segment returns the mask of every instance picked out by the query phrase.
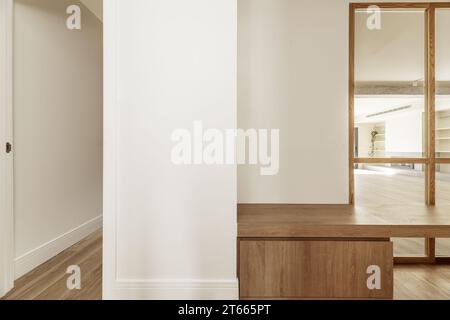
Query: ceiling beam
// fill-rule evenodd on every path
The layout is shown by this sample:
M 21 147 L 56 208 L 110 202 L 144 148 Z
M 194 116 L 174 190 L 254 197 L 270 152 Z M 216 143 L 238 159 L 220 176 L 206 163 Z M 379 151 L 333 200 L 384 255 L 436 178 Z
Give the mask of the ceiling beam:
M 423 81 L 418 81 L 414 82 L 410 81 L 381 81 L 377 82 L 355 82 L 355 94 L 360 96 L 369 95 L 371 96 L 376 95 L 408 95 L 412 96 L 417 95 L 425 95 L 425 87 Z M 436 95 L 450 95 L 450 81 L 436 81 Z

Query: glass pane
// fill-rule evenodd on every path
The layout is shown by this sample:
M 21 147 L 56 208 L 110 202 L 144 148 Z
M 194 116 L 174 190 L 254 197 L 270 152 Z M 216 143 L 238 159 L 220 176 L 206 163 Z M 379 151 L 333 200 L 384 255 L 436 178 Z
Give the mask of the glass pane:
M 436 256 L 439 257 L 450 257 L 450 239 L 436 239 Z
M 441 158 L 450 158 L 450 9 L 437 9 L 436 12 L 436 94 L 436 157 Z
M 394 238 L 392 240 L 394 244 L 394 256 L 399 257 L 403 256 L 414 257 L 425 257 L 425 239 L 421 238 Z
M 436 203 L 439 205 L 450 205 L 450 164 L 437 164 L 436 167 Z M 449 214 L 450 216 L 450 211 Z
M 371 24 L 374 14 L 363 10 L 356 11 L 355 20 L 355 153 L 358 158 L 376 158 L 407 157 L 420 158 L 425 155 L 426 145 L 425 133 L 426 133 L 424 89 L 425 67 L 425 10 L 390 10 L 381 10 L 378 27 Z
M 436 164 L 436 202 L 438 206 L 443 205 L 450 205 L 450 164 Z M 450 257 L 450 239 L 436 239 L 436 255 L 443 257 Z
M 423 205 L 425 194 L 425 180 L 424 165 L 418 164 L 396 164 L 382 165 L 360 164 L 355 171 L 355 201 L 357 206 L 370 206 L 408 204 L 414 204 Z

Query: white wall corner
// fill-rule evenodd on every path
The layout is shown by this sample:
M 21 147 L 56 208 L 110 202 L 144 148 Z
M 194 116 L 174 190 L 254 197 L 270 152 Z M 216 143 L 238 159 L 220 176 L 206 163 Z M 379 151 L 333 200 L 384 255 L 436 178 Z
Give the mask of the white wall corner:
M 35 268 L 49 260 L 82 240 L 102 227 L 102 215 L 95 218 L 42 245 L 15 259 L 15 279 L 17 279 L 31 271 Z
M 101 21 L 103 21 L 103 0 L 80 0 L 83 5 L 89 10 Z

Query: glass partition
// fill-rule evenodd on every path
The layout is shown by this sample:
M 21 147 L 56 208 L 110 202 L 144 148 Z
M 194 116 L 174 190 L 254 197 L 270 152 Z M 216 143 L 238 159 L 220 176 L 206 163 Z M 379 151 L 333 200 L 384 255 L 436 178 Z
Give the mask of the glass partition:
M 374 22 L 377 12 L 364 10 L 356 10 L 355 17 L 355 98 L 354 106 L 355 128 L 355 158 L 421 158 L 426 156 L 426 148 L 425 87 L 425 11 L 421 9 L 380 9 L 378 22 Z
M 450 158 L 450 9 L 436 9 L 436 158 Z
M 425 177 L 424 166 L 420 164 L 406 164 L 359 164 L 357 169 L 355 169 L 355 201 L 358 206 L 370 206 L 412 204 L 423 205 L 424 201 L 425 187 Z

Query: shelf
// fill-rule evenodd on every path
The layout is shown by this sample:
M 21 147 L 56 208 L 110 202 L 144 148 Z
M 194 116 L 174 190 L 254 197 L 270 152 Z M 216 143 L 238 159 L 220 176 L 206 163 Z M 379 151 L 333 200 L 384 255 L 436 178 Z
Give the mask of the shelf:
M 437 128 L 436 131 L 445 131 L 450 130 L 450 127 L 446 128 Z
M 436 140 L 450 140 L 450 137 L 437 137 Z

